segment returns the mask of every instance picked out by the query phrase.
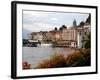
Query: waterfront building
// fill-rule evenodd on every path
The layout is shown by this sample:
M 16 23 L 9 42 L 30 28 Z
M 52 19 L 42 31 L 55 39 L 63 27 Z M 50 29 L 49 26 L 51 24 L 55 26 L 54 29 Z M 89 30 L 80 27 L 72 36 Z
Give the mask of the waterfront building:
M 63 29 L 61 36 L 61 39 L 67 41 L 72 41 L 70 40 L 74 41 L 77 41 L 77 30 L 75 29 Z
M 47 39 L 47 35 L 45 35 L 49 32 L 45 31 L 41 31 L 39 32 L 42 36 L 42 41 L 46 41 Z
M 52 38 L 56 41 L 60 40 L 60 32 L 59 31 L 55 31 L 53 35 L 51 35 L 55 38 Z
M 29 35 L 29 39 L 34 40 L 38 40 L 42 42 L 46 42 L 44 41 L 49 42 L 55 42 L 60 46 L 64 46 L 64 45 L 68 47 L 72 47 L 76 48 L 76 47 L 80 48 L 84 47 L 84 45 L 83 41 L 86 40 L 84 41 L 88 40 L 87 37 L 88 33 L 89 35 L 91 30 L 90 28 L 90 24 L 86 23 L 85 22 L 84 26 L 79 26 L 67 28 L 67 27 L 62 29 L 62 28 L 59 30 L 54 30 L 50 31 L 46 32 L 48 31 L 33 32 Z M 74 20 L 74 26 L 76 24 Z
M 71 41 L 70 47 L 73 48 L 77 48 L 77 41 Z
M 37 40 L 42 41 L 43 37 L 44 36 L 40 33 L 42 32 L 31 32 L 33 33 L 29 34 L 30 38 L 29 39 L 33 40 Z
M 47 34 L 47 38 L 52 41 L 58 41 L 60 38 L 60 31 L 49 31 Z
M 28 39 L 31 40 L 35 39 L 35 35 L 37 35 L 37 33 L 35 32 L 33 32 L 28 35 Z
M 91 31 L 90 26 L 90 24 L 86 24 L 82 27 L 78 27 L 77 30 L 77 44 L 78 48 L 84 48 L 84 45 L 85 41 L 89 40 L 88 39 L 88 35 L 89 35 Z
M 50 41 L 52 37 L 52 35 L 50 31 L 46 33 L 46 40 Z
M 77 41 L 77 32 L 76 28 L 66 28 L 62 30 L 59 35 L 60 35 L 60 41 L 57 43 L 62 44 L 68 47 L 76 47 Z
M 83 43 L 82 44 L 83 36 L 82 32 L 78 32 L 77 35 L 77 46 L 78 48 L 82 48 L 82 45 Z

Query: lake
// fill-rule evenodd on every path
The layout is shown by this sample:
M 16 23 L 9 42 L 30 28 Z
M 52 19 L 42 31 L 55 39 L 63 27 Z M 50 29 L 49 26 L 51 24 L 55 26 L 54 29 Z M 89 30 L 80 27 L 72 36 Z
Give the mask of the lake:
M 69 48 L 63 48 L 55 47 L 57 48 L 47 47 L 25 47 L 21 48 L 23 49 L 22 57 L 23 61 L 22 59 L 23 63 L 25 61 L 29 63 L 29 65 L 30 63 L 32 68 L 36 67 L 39 62 L 45 59 L 47 59 L 52 55 L 56 53 L 64 54 L 65 56 L 71 53 L 73 50 Z

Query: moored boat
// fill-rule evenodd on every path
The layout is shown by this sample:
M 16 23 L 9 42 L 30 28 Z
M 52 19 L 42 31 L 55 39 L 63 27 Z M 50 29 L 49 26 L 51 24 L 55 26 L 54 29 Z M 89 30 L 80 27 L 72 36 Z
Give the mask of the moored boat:
M 37 45 L 39 47 L 51 47 L 52 45 L 53 44 L 42 43 Z

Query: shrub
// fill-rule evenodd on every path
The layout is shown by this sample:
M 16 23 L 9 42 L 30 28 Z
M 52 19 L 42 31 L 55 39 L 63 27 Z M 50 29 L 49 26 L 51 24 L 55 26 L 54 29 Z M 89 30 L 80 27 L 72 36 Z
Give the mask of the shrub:
M 91 61 L 90 63 L 91 60 L 90 49 L 82 49 L 78 50 L 70 54 L 66 57 L 62 54 L 55 54 L 51 56 L 50 57 L 49 59 L 41 61 L 37 66 L 36 68 L 53 68 L 66 67 L 72 67 L 85 66 L 90 66 Z
M 55 66 L 57 68 L 58 67 L 62 67 L 66 66 L 65 59 L 64 55 L 60 54 L 56 54 L 52 56 L 51 56 L 50 60 L 52 63 L 54 68 Z
M 64 67 L 66 66 L 65 59 L 64 55 L 60 54 L 55 54 L 49 57 L 51 58 L 47 60 L 44 60 L 38 64 L 39 65 L 35 68 L 51 68 Z
M 85 63 L 85 59 L 83 55 L 78 51 L 74 52 L 72 54 L 68 55 L 67 59 L 66 60 L 67 65 L 71 66 L 69 67 L 78 66 L 83 66 Z
M 85 64 L 86 66 L 90 66 L 91 64 L 91 49 L 89 47 L 88 49 L 84 49 L 83 48 L 82 53 L 85 59 Z

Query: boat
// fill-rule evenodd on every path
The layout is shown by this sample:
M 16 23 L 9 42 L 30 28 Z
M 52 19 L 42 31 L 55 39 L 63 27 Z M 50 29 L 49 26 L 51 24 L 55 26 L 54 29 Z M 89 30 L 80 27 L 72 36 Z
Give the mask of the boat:
M 42 43 L 41 44 L 37 44 L 38 47 L 51 47 L 52 45 L 53 44 Z

